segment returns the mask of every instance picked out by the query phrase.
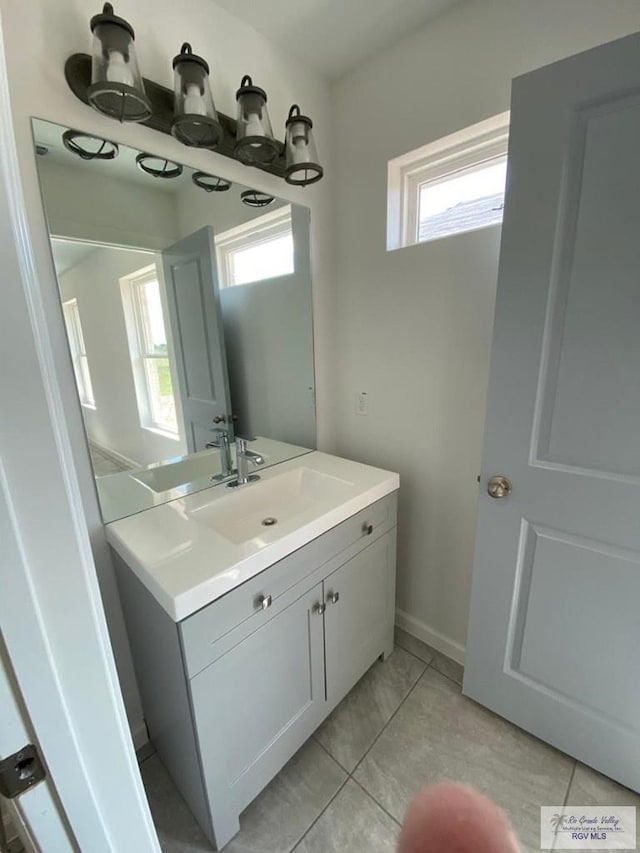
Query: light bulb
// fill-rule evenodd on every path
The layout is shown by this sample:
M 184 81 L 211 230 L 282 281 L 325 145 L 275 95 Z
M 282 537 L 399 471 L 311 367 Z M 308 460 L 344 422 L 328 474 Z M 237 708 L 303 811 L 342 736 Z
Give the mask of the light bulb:
M 184 113 L 188 115 L 206 115 L 206 108 L 201 93 L 199 85 L 195 84 L 188 84 L 184 104 Z
M 110 50 L 108 64 L 106 74 L 107 81 L 121 84 L 129 86 L 134 86 L 134 77 L 126 61 L 124 56 L 120 51 L 114 50 Z
M 253 136 L 263 136 L 264 134 L 259 114 L 255 112 L 248 113 L 245 135 L 248 137 Z
M 293 151 L 293 161 L 296 163 L 302 163 L 310 161 L 310 155 L 308 141 L 308 137 L 305 126 L 301 124 L 295 124 L 291 130 L 291 136 L 290 140 Z

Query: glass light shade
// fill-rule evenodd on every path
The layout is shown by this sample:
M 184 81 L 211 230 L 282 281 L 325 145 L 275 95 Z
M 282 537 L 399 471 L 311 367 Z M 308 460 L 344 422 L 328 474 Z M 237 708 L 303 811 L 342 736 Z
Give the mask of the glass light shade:
M 105 3 L 101 14 L 95 15 L 91 20 L 91 29 L 93 34 L 92 67 L 91 84 L 87 91 L 89 103 L 97 110 L 122 122 L 129 121 L 137 122 L 147 120 L 152 114 L 151 103 L 146 95 L 136 56 L 134 41 L 134 31 L 128 22 L 114 15 L 111 3 Z
M 242 203 L 250 207 L 257 208 L 265 207 L 274 202 L 275 198 L 267 194 L 257 190 L 246 190 L 241 193 L 241 199 Z
M 267 98 L 265 90 L 253 85 L 251 77 L 247 75 L 242 78 L 241 85 L 236 94 L 237 104 L 237 118 L 235 154 L 240 161 L 248 165 L 258 165 L 271 163 L 280 155 L 280 145 L 274 138 L 266 104 Z
M 215 108 L 209 82 L 209 65 L 203 58 L 193 54 L 191 46 L 187 43 L 183 43 L 180 54 L 173 59 L 174 77 L 174 117 L 171 127 L 172 135 L 188 146 L 204 148 L 215 148 L 222 140 L 223 132 Z
M 320 180 L 323 176 L 323 168 L 319 165 L 316 147 L 313 136 L 311 119 L 301 114 L 299 105 L 292 105 L 286 124 L 285 153 L 285 180 L 290 184 L 306 186 Z
M 180 177 L 183 172 L 183 166 L 173 161 L 149 153 L 141 152 L 136 157 L 136 163 L 139 168 L 147 174 L 155 178 L 168 180 Z
M 196 171 L 192 173 L 192 182 L 198 187 L 209 193 L 214 192 L 224 192 L 229 191 L 232 185 L 230 181 L 201 171 Z
M 70 129 L 64 132 L 62 136 L 63 145 L 67 150 L 83 159 L 88 161 L 95 160 L 113 160 L 119 155 L 119 147 L 117 143 Z

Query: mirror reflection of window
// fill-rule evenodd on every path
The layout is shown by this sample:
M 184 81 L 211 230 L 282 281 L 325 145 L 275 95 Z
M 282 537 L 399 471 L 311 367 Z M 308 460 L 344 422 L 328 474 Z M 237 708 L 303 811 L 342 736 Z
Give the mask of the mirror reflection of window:
M 64 318 L 70 347 L 76 382 L 81 403 L 95 409 L 96 403 L 89 368 L 77 299 L 73 298 L 63 303 Z
M 294 246 L 290 204 L 231 229 L 223 232 L 216 236 L 216 246 L 220 278 L 220 287 L 236 286 L 294 274 Z
M 141 426 L 178 436 L 178 425 L 175 399 L 171 375 L 166 329 L 157 270 L 153 265 L 127 278 L 126 282 L 130 292 L 131 315 L 128 319 L 136 332 L 130 339 L 130 346 Z

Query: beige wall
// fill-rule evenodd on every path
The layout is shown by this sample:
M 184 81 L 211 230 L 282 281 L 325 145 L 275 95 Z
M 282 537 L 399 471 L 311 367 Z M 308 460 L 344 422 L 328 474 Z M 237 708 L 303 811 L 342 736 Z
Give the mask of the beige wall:
M 465 644 L 475 525 L 476 502 L 500 235 L 496 227 L 394 252 L 385 252 L 387 160 L 508 109 L 511 78 L 534 68 L 640 28 L 640 5 L 632 0 L 471 0 L 459 5 L 340 80 L 334 87 L 336 287 L 336 355 L 340 367 L 333 401 L 337 449 L 341 454 L 401 472 L 398 599 L 404 626 L 461 659 Z M 361 390 L 368 392 L 369 416 L 356 416 L 353 394 Z

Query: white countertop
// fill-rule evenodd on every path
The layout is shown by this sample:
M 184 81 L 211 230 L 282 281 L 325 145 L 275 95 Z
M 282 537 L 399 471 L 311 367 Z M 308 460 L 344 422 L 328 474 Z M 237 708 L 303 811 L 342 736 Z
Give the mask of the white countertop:
M 261 480 L 232 492 L 218 485 L 105 525 L 108 541 L 175 622 L 182 620 L 361 510 L 399 488 L 398 474 L 319 452 L 313 452 L 259 471 Z M 301 503 L 299 509 L 272 528 L 263 527 L 258 536 L 238 543 L 217 531 L 206 519 L 212 516 L 223 519 L 245 511 L 248 497 L 254 508 L 265 495 L 264 513 L 269 515 L 270 482 L 284 474 L 303 471 L 340 481 L 339 500 L 314 501 L 311 506 Z

